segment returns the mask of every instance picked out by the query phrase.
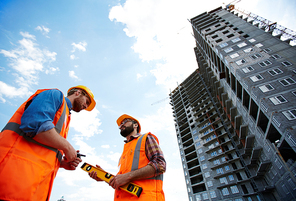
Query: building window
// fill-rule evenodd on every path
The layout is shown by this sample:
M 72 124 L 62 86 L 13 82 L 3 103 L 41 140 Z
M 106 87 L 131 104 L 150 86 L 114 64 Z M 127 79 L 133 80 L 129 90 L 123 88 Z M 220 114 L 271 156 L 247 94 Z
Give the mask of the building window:
M 292 94 L 296 96 L 296 91 L 293 91 Z
M 222 168 L 217 168 L 219 169 L 216 169 L 217 174 L 223 174 L 224 172 Z
M 281 58 L 281 56 L 277 54 L 275 54 L 270 56 L 272 57 L 270 58 L 277 59 Z
M 248 45 L 244 42 L 240 43 L 237 45 L 239 48 L 245 47 L 243 46 L 247 46 Z
M 219 45 L 221 48 L 228 46 L 228 44 L 227 43 L 223 43 Z
M 261 58 L 263 56 L 261 54 L 257 53 L 255 54 L 251 56 L 249 56 L 253 59 Z
M 195 195 L 196 201 L 201 201 L 202 199 L 201 200 L 201 195 L 199 194 L 197 195 Z
M 231 56 L 229 57 L 233 59 L 234 58 L 239 57 L 239 54 L 237 53 L 235 53 L 228 56 Z
M 225 34 L 229 33 L 229 30 L 226 30 L 221 33 Z
M 211 153 L 211 156 L 217 156 L 217 152 L 215 151 Z
M 203 199 L 204 200 L 210 199 L 208 197 L 208 194 L 206 193 L 202 193 Z
M 212 181 L 208 181 L 207 184 L 208 187 L 212 187 L 213 186 L 213 182 Z
M 216 161 L 215 159 L 213 163 L 215 164 L 213 165 L 219 165 L 220 164 L 220 160 L 218 159 Z
M 200 159 L 202 161 L 204 161 L 205 160 L 205 156 L 201 156 Z
M 291 78 L 286 78 L 288 79 L 284 79 L 279 81 L 283 86 L 287 86 L 290 85 L 295 84 L 295 81 Z
M 214 148 L 214 144 L 212 144 L 207 148 L 212 149 Z
M 263 44 L 259 43 L 255 45 L 255 46 L 259 48 L 263 46 Z
M 282 95 L 278 95 L 280 96 L 277 96 L 269 98 L 274 105 L 276 105 L 287 102 L 287 101 Z
M 201 154 L 203 152 L 202 149 L 198 149 L 198 153 Z
M 242 59 L 240 60 L 239 60 L 235 62 L 237 65 L 241 65 L 247 62 L 243 59 Z
M 223 177 L 219 179 L 221 184 L 228 184 L 228 182 L 226 178 L 227 177 Z
M 273 86 L 269 84 L 261 86 L 258 88 L 264 93 L 269 91 L 274 90 Z
M 275 75 L 283 73 L 279 68 L 275 68 L 277 69 L 274 69 L 267 72 L 269 73 L 273 76 L 275 76 Z
M 232 193 L 234 194 L 239 193 L 239 191 L 236 185 L 235 186 L 231 186 L 230 188 Z
M 230 38 L 234 36 L 234 35 L 235 34 L 231 34 L 226 37 Z
M 253 67 L 249 66 L 247 67 L 242 69 L 244 73 L 248 73 L 254 70 Z
M 215 41 L 217 43 L 222 42 L 222 39 L 219 39 Z
M 281 63 L 283 66 L 292 66 L 292 64 L 290 62 L 286 61 L 285 61 Z
M 246 54 L 247 53 L 254 51 L 254 49 L 250 47 L 251 48 L 247 48 L 243 50 Z
M 228 165 L 224 167 L 226 171 L 229 171 L 230 169 Z
M 231 48 L 227 48 L 223 50 L 225 51 L 223 52 L 228 53 L 234 50 L 232 49 L 234 48 L 229 47 Z
M 254 82 L 256 82 L 260 80 L 265 79 L 259 74 L 251 77 L 249 78 Z
M 254 38 L 253 38 L 248 41 L 252 43 L 256 41 Z
M 202 144 L 199 142 L 198 142 L 196 143 L 196 147 L 198 147 Z
M 261 67 L 265 67 L 272 64 L 273 63 L 268 60 L 267 60 L 259 63 L 258 63 Z
M 216 28 L 222 25 L 220 24 L 215 25 Z
M 233 39 L 232 42 L 235 43 L 241 40 L 240 38 L 235 38 L 237 39 Z
M 216 198 L 217 197 L 215 191 L 210 191 L 210 197 L 212 198 Z
M 230 181 L 233 181 L 234 179 L 233 175 L 230 175 L 228 176 Z
M 206 169 L 207 168 L 207 164 L 203 164 L 202 167 L 204 169 Z
M 233 201 L 243 201 L 242 198 L 238 198 Z
M 211 138 L 213 137 L 208 137 L 207 139 L 206 137 L 206 142 L 207 142 L 213 139 Z
M 205 179 L 206 178 L 210 177 L 210 172 L 207 172 L 203 175 L 205 175 Z
M 223 188 L 222 191 L 223 196 L 229 195 L 229 192 L 227 188 Z
M 272 51 L 272 50 L 268 48 L 266 48 L 262 50 L 266 53 L 268 53 Z
M 286 117 L 288 120 L 292 120 L 296 119 L 296 109 L 292 109 L 294 110 L 290 110 L 282 112 Z
M 221 160 L 222 162 L 226 162 L 226 161 L 225 157 L 222 157 Z
M 211 37 L 214 39 L 218 37 L 218 36 L 219 35 L 215 35 Z

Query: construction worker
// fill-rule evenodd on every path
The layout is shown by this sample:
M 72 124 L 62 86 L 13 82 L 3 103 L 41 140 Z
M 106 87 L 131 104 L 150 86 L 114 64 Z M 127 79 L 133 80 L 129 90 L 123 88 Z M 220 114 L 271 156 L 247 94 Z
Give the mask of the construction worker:
M 126 138 L 123 152 L 119 161 L 119 173 L 109 181 L 109 185 L 113 187 L 115 190 L 114 200 L 125 200 L 127 201 L 132 200 L 163 201 L 165 200 L 163 189 L 163 174 L 166 169 L 166 162 L 159 146 L 159 142 L 157 137 L 149 132 L 145 134 L 141 135 L 141 127 L 139 121 L 133 117 L 126 114 L 124 114 L 117 119 L 117 124 L 119 127 L 121 135 Z M 118 188 L 130 182 L 132 182 L 142 187 L 143 190 L 139 198 L 124 191 Z M 93 171 L 88 173 L 90 177 L 98 181 L 103 181 L 97 177 L 97 173 Z M 99 168 L 102 168 L 98 165 L 95 165 Z
M 80 112 L 82 110 L 92 111 L 96 104 L 93 94 L 89 88 L 79 85 L 68 90 L 67 97 L 64 97 L 63 93 L 57 89 L 47 89 L 37 90 L 27 101 L 22 104 L 9 121 L 0 134 L 0 200 L 44 201 L 49 200 L 54 179 L 60 166 L 67 170 L 75 170 L 78 165 L 82 160 L 77 156 L 77 152 L 70 143 L 66 140 L 68 132 L 70 120 L 70 111 Z

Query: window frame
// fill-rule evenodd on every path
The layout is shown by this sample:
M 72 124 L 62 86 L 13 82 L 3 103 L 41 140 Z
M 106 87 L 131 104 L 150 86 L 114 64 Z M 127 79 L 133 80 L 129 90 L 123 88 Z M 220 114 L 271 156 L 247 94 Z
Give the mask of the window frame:
M 271 76 L 275 76 L 279 74 L 282 74 L 283 72 L 280 68 L 276 68 L 274 69 L 268 71 L 268 72 Z M 276 72 L 276 70 L 280 71 L 281 72 Z M 272 72 L 275 74 L 270 73 Z
M 274 90 L 276 89 L 270 84 L 265 84 L 267 85 L 263 85 L 258 88 L 264 93 Z M 268 90 L 264 90 L 263 92 L 263 87 L 264 87 Z M 273 89 L 270 89 L 266 86 L 269 86 L 271 88 Z
M 287 103 L 288 102 L 286 98 L 282 95 L 276 95 L 278 96 L 270 97 L 269 99 L 274 105 L 278 105 L 283 103 Z

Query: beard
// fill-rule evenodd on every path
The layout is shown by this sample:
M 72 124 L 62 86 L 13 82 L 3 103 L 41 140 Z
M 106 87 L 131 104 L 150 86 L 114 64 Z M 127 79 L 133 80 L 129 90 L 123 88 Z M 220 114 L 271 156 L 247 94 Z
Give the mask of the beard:
M 126 137 L 134 131 L 133 124 L 130 126 L 124 128 L 126 129 L 121 130 L 120 133 L 123 137 Z
M 73 104 L 73 109 L 72 107 L 73 111 L 78 112 L 80 112 L 82 109 L 82 103 L 83 99 L 82 101 L 82 95 L 78 96 L 80 97 L 75 98 Z

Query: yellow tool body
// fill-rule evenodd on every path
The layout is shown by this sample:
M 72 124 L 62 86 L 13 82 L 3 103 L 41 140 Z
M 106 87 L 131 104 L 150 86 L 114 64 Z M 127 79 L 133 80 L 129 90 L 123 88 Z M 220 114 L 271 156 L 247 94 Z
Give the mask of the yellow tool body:
M 97 177 L 103 180 L 108 183 L 109 183 L 110 179 L 115 176 L 101 169 L 91 165 L 87 163 L 84 163 L 81 167 L 84 171 L 89 172 L 95 171 L 97 173 Z M 119 187 L 123 190 L 129 193 L 138 197 L 139 197 L 142 191 L 143 190 L 141 186 L 138 185 L 131 182 Z

